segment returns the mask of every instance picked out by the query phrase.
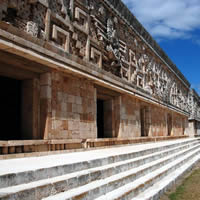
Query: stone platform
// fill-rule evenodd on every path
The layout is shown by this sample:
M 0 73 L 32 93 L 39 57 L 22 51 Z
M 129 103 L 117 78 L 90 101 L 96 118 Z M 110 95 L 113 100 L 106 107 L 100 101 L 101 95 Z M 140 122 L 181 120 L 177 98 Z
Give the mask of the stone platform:
M 95 139 L 77 139 L 69 140 L 71 139 L 63 140 L 26 140 L 0 141 L 0 159 L 5 159 L 25 157 L 34 156 L 39 156 L 43 155 L 56 154 L 64 152 L 68 152 L 83 151 L 98 148 L 111 147 L 117 145 L 121 145 L 141 143 L 162 141 L 178 139 L 187 138 L 187 136 L 162 136 L 158 137 L 145 137 L 124 139 L 120 138 Z
M 126 145 L 122 147 L 117 147 L 107 148 L 84 152 L 65 153 L 57 155 L 52 155 L 40 157 L 33 157 L 17 159 L 0 160 L 0 200 L 6 200 L 11 199 L 48 200 L 85 199 L 92 200 L 96 199 L 100 200 L 129 199 L 140 200 L 155 199 L 159 199 L 160 195 L 180 177 L 185 172 L 191 169 L 199 160 L 200 146 L 198 138 L 186 138 L 177 140 L 143 144 Z

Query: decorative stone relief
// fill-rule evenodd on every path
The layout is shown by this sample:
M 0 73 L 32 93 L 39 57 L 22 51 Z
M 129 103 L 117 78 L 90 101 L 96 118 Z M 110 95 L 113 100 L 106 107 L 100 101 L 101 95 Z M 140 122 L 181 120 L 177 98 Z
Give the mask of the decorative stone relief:
M 101 16 L 105 16 L 106 13 L 105 10 L 104 6 L 101 4 L 98 10 L 98 15 Z
M 0 10 L 0 19 L 1 21 L 4 17 L 5 19 L 5 15 L 7 11 L 8 5 L 8 4 L 7 0 L 3 0 L 1 3 Z
M 107 21 L 107 32 L 108 40 L 110 44 L 107 47 L 107 51 L 109 51 L 109 52 L 114 55 L 109 56 L 112 57 L 113 60 L 116 61 L 116 58 L 120 65 L 121 60 L 121 56 L 119 48 L 120 48 L 119 44 L 119 40 L 118 40 L 116 31 L 114 27 L 114 22 L 110 17 Z
M 119 39 L 117 34 L 117 30 L 115 28 L 115 24 L 118 22 L 116 16 L 114 19 L 108 18 L 107 23 L 107 44 L 106 49 L 108 52 L 108 57 L 111 63 L 112 64 L 110 64 L 112 68 L 116 68 L 119 72 L 120 77 L 124 78 L 128 80 L 130 77 L 130 71 L 128 59 L 128 52 L 127 48 L 126 43 Z
M 79 8 L 80 7 L 76 7 L 75 10 L 75 22 L 74 24 L 77 28 L 83 32 L 85 32 L 88 36 L 89 32 L 89 19 L 88 19 L 89 17 L 87 13 Z
M 46 1 L 20 0 L 16 0 L 10 1 L 12 0 L 6 0 L 8 1 L 4 1 L 4 3 L 2 7 L 0 7 L 0 12 L 1 14 L 1 10 L 3 14 L 4 15 L 0 14 L 0 18 L 4 21 L 11 24 L 21 30 L 23 30 L 30 34 L 34 37 L 38 37 L 42 39 L 44 39 L 43 34 L 44 36 L 45 23 L 45 19 L 47 8 L 42 3 Z
M 28 33 L 34 37 L 37 37 L 39 32 L 39 28 L 37 23 L 30 21 L 28 22 L 27 23 L 27 30 L 26 28 L 27 33 Z
M 196 120 L 200 121 L 200 99 L 198 95 L 194 90 L 191 90 L 189 94 L 188 103 L 188 107 L 190 114 L 190 119 L 193 120 L 195 119 Z
M 59 43 L 60 45 L 65 51 L 65 52 L 69 53 L 69 44 L 70 36 L 69 32 L 66 31 L 55 25 L 53 25 L 52 39 L 53 38 L 56 42 L 57 40 L 58 45 Z
M 71 49 L 71 53 L 79 57 L 84 58 L 86 57 L 87 35 L 86 35 L 82 32 L 78 30 L 74 30 L 73 34 L 72 35 L 72 39 L 70 45 Z
M 65 20 L 68 20 L 69 22 L 70 16 L 70 0 L 49 0 L 49 6 L 52 12 L 55 13 Z
M 107 71 L 129 82 L 133 87 L 145 92 L 157 99 L 177 107 L 185 111 L 190 111 L 195 115 L 200 114 L 199 104 L 191 103 L 193 97 L 188 94 L 188 90 L 169 69 L 163 61 L 155 55 L 153 51 L 132 31 L 130 27 L 102 2 L 94 0 L 11 0 L 2 0 L 0 8 L 0 19 L 5 21 L 20 29 L 25 31 L 32 36 L 45 40 L 66 53 L 71 54 L 92 63 L 97 67 Z
M 95 62 L 93 63 L 98 64 L 99 68 L 102 68 L 102 53 L 96 49 L 92 47 L 91 50 L 91 59 Z

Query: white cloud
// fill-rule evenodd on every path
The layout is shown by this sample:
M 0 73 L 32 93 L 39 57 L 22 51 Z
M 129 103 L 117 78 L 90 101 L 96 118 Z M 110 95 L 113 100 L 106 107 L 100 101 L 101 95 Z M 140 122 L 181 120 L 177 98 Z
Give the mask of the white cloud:
M 122 0 L 129 8 L 132 12 L 145 27 L 154 37 L 161 39 L 170 38 L 170 39 L 183 38 L 189 38 L 192 32 L 200 28 L 200 0 Z

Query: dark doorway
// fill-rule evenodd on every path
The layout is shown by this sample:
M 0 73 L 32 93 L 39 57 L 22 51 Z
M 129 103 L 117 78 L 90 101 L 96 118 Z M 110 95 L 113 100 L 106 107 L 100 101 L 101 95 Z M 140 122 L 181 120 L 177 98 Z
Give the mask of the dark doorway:
M 150 121 L 149 116 L 150 118 L 149 113 L 148 107 L 143 107 L 140 109 L 140 113 L 141 129 L 141 137 L 147 137 L 149 134 L 150 124 L 149 119 Z
M 99 99 L 97 101 L 97 137 L 100 138 L 104 138 L 104 101 Z
M 97 138 L 112 138 L 116 137 L 116 130 L 118 130 L 116 126 L 117 122 L 119 125 L 119 119 L 116 123 L 117 118 L 117 114 L 118 114 L 116 110 L 120 110 L 120 108 L 118 108 L 119 103 L 116 101 L 114 100 L 117 99 L 120 95 L 120 94 L 112 90 L 100 86 L 96 86 L 97 98 L 97 110 L 96 108 L 97 114 L 96 113 L 97 121 Z
M 18 140 L 22 139 L 21 136 L 21 126 L 20 128 L 21 122 L 21 81 L 5 77 L 0 77 L 0 92 L 1 90 L 0 107 L 1 112 L 0 119 L 1 129 L 0 140 Z
M 112 101 L 111 99 L 107 100 L 97 99 L 97 137 L 100 138 L 112 138 L 113 136 L 113 116 Z
M 140 118 L 141 122 L 141 136 L 144 137 L 145 135 L 145 112 L 144 108 L 141 108 L 140 112 L 140 116 L 141 120 Z
M 168 132 L 168 136 L 171 136 L 172 128 L 172 118 L 171 114 L 168 114 L 167 117 L 167 126 Z
M 182 122 L 182 135 L 186 134 L 185 133 L 185 119 L 183 117 Z M 197 130 L 197 129 L 196 128 L 196 130 Z

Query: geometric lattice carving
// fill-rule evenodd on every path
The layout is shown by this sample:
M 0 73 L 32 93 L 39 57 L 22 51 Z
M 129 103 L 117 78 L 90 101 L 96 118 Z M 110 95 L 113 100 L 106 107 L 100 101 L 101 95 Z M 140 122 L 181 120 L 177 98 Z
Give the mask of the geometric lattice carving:
M 64 48 L 65 52 L 69 53 L 69 42 L 70 36 L 69 32 L 66 31 L 55 25 L 53 25 L 53 27 L 52 38 L 60 44 Z
M 79 8 L 77 6 L 75 9 L 75 19 L 79 22 L 77 23 L 76 21 L 75 25 L 80 29 L 87 34 L 89 34 L 89 27 L 88 18 L 88 14 Z
M 99 68 L 102 68 L 102 53 L 96 49 L 92 47 L 91 50 L 91 58 L 94 62 L 94 59 L 99 66 Z
M 38 24 L 31 21 L 27 22 L 27 28 L 26 26 L 27 30 L 27 33 L 31 34 L 33 37 L 37 37 L 38 35 L 39 30 L 38 25 Z
M 153 97 L 175 106 L 185 111 L 189 111 L 193 112 L 193 116 L 197 116 L 196 112 L 200 114 L 200 110 L 197 109 L 200 103 L 195 103 L 191 96 L 189 99 L 188 89 L 178 80 L 176 76 L 168 67 L 165 62 L 158 57 L 139 36 L 132 31 L 130 26 L 125 23 L 123 19 L 107 8 L 107 4 L 102 1 L 92 0 L 30 0 L 0 0 L 0 19 L 24 31 L 24 30 L 34 37 L 45 40 L 61 48 L 66 52 L 90 62 L 94 63 L 95 65 L 108 71 L 119 77 L 129 81 L 134 87 L 138 86 Z

